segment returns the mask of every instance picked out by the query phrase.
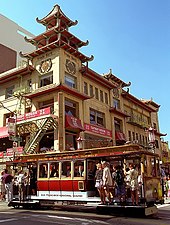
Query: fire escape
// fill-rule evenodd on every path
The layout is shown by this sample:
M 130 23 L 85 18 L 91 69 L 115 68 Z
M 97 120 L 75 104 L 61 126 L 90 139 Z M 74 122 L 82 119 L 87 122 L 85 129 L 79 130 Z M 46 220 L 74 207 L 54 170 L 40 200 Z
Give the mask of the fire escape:
M 50 114 L 45 117 L 46 118 L 41 118 L 27 122 L 19 124 L 17 124 L 17 130 L 20 134 L 25 133 L 30 133 L 30 138 L 27 142 L 24 148 L 24 153 L 27 154 L 33 154 L 37 152 L 35 151 L 37 146 L 48 129 L 51 128 L 57 129 L 58 125 L 58 122 L 57 117 L 52 114 Z

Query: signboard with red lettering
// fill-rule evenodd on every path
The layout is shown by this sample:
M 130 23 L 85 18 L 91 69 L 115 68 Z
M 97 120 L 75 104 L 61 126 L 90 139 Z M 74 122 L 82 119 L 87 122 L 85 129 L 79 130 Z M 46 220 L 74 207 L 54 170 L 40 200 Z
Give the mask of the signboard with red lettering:
M 10 148 L 6 149 L 6 156 L 13 157 L 15 151 L 15 155 L 19 155 L 23 153 L 23 148 L 21 145 L 20 147 Z
M 89 124 L 84 123 L 84 129 L 87 131 L 98 134 L 103 135 L 108 137 L 112 137 L 112 133 L 111 130 L 110 130 L 100 127 Z
M 14 118 L 8 118 L 8 134 L 12 136 L 15 136 L 15 129 L 16 125 L 15 127 L 16 123 L 16 122 Z
M 49 115 L 50 113 L 50 107 L 46 108 L 35 111 L 27 113 L 26 113 L 22 115 L 17 116 L 17 122 L 24 121 L 22 120 L 27 120 L 39 117 L 46 115 Z

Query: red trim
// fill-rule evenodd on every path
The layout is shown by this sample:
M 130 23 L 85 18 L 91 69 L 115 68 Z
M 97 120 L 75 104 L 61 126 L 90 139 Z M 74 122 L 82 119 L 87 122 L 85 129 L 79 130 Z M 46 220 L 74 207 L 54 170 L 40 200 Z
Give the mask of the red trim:
M 46 90 L 43 86 L 42 89 L 42 90 L 41 92 L 41 88 L 40 88 L 33 92 L 25 95 L 25 97 L 29 98 L 30 99 L 31 99 L 38 96 L 48 93 L 55 91 L 62 91 L 66 92 L 83 100 L 86 100 L 92 98 L 88 96 L 77 91 L 77 90 L 70 88 L 65 85 L 59 85 L 57 86 L 53 86 L 50 88 L 49 86 L 49 90 L 47 87 Z
M 81 69 L 82 75 L 83 75 L 96 82 L 109 89 L 112 89 L 116 87 L 116 86 L 101 75 L 97 73 L 91 69 L 87 68 L 89 67 L 84 67 Z
M 150 112 L 157 112 L 157 110 L 155 110 L 144 103 L 140 100 L 135 97 L 124 91 L 122 94 L 123 97 L 127 99 L 132 101 L 134 103 L 140 106 Z
M 67 180 L 61 179 L 56 179 L 56 180 L 51 178 L 50 179 L 38 180 L 37 183 L 37 187 L 38 191 L 79 191 L 78 188 L 78 182 L 79 182 L 78 180 L 74 180 L 70 179 L 71 180 L 65 179 Z
M 82 62 L 85 62 L 90 60 L 90 58 L 86 56 L 74 48 L 64 41 L 60 39 L 61 40 L 56 40 L 56 41 L 42 47 L 30 53 L 24 54 L 23 55 L 22 53 L 23 57 L 28 57 L 33 58 L 39 55 L 44 54 L 44 53 L 49 51 L 50 50 L 61 47 L 62 48 L 74 56 L 79 58 Z
M 79 39 L 75 36 L 63 28 L 61 28 L 56 26 L 48 30 L 41 34 L 31 39 L 27 39 L 25 40 L 31 43 L 36 46 L 38 42 L 38 47 L 41 48 L 42 46 L 46 46 L 47 42 L 46 37 L 50 37 L 50 43 L 54 42 L 58 37 L 58 34 L 61 34 L 61 40 L 65 41 L 64 40 L 65 37 L 69 39 L 71 43 L 80 47 L 87 44 Z

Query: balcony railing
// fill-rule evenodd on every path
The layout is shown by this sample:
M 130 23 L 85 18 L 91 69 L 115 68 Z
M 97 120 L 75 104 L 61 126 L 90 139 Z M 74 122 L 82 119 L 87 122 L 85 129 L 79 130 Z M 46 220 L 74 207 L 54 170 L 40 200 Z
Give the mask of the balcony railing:
M 148 128 L 150 125 L 140 118 L 138 116 L 134 115 L 129 115 L 131 116 L 127 118 L 127 122 L 134 125 L 138 126 L 142 128 Z

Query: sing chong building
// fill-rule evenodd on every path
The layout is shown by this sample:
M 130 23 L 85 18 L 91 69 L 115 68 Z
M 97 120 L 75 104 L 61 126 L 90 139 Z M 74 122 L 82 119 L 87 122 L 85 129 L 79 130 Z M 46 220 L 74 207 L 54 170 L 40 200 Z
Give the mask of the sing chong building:
M 35 50 L 29 52 L 23 52 L 19 54 L 27 63 L 24 65 L 7 71 L 0 74 L 0 116 L 0 149 L 2 158 L 13 146 L 13 142 L 18 142 L 18 146 L 23 147 L 21 154 L 29 154 L 47 151 L 54 151 L 58 152 L 75 150 L 79 148 L 96 148 L 114 145 L 122 145 L 128 142 L 137 143 L 148 148 L 153 144 L 155 151 L 161 153 L 160 137 L 164 135 L 159 130 L 158 110 L 160 106 L 151 100 L 148 101 L 140 100 L 129 93 L 130 82 L 126 83 L 117 77 L 110 70 L 107 74 L 101 75 L 89 68 L 89 62 L 93 60 L 93 56 L 87 56 L 81 53 L 80 47 L 88 45 L 88 41 L 83 41 L 69 32 L 69 28 L 76 25 L 78 21 L 73 21 L 64 14 L 58 5 L 55 5 L 51 12 L 42 19 L 36 19 L 45 29 L 44 33 L 32 38 L 25 37 L 25 41 L 35 46 Z M 11 136 L 8 132 L 8 118 L 15 117 L 16 133 Z M 154 144 L 149 138 L 149 128 L 152 128 L 154 135 Z

